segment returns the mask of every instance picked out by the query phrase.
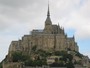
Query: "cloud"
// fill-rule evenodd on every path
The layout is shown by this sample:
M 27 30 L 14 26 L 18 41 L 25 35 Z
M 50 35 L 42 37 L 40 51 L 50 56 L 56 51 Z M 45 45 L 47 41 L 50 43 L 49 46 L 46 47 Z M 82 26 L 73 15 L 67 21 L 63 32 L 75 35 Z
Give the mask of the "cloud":
M 11 28 L 12 26 L 12 28 L 16 26 L 16 23 L 18 26 L 18 23 L 21 23 L 21 25 L 27 24 L 31 25 L 29 26 L 32 27 L 32 25 L 36 26 L 35 27 L 37 26 L 33 24 L 38 24 L 40 24 L 39 20 L 40 22 L 41 19 L 40 18 L 46 19 L 41 16 L 42 15 L 45 13 L 46 14 L 44 11 L 46 10 L 42 9 L 45 7 L 45 3 L 47 3 L 45 0 L 44 2 L 41 0 L 36 0 L 38 1 L 34 0 L 12 0 L 14 1 L 10 0 L 0 0 L 0 22 L 1 26 L 0 24 L 0 30 L 7 29 L 7 28 Z
M 76 13 L 73 13 L 67 22 L 65 22 L 65 25 L 63 24 L 65 28 L 70 29 L 74 29 L 76 31 L 75 34 L 75 35 L 77 38 L 77 39 L 81 38 L 80 39 L 90 38 L 90 26 L 89 28 L 90 24 L 89 22 L 90 20 L 88 20 L 84 18 L 78 13 L 74 12 Z
M 33 5 L 35 3 L 35 0 L 0 0 L 0 4 L 4 6 L 14 7 L 15 8 L 27 6 L 29 5 Z M 41 1 L 39 0 L 37 1 L 36 2 L 37 3 L 39 1 Z
M 90 37 L 90 26 L 89 28 L 90 24 L 89 21 L 90 23 L 90 12 L 89 14 L 90 10 L 90 6 L 89 8 L 90 4 L 90 1 L 88 0 L 67 0 L 69 1 L 63 0 L 57 0 L 59 1 L 55 1 L 57 2 L 55 3 L 54 2 L 53 0 L 52 3 L 53 3 L 51 6 L 53 6 L 53 8 L 52 8 L 54 12 L 53 14 L 54 14 L 52 17 L 55 23 L 56 21 L 58 23 L 59 22 L 61 26 L 64 26 L 65 30 L 71 29 L 70 30 L 72 29 L 75 30 L 75 36 L 77 40 L 80 39 L 89 39 Z M 53 4 L 56 4 L 57 5 L 53 5 Z
M 82 8 L 80 10 L 81 13 L 80 13 L 83 17 L 87 19 L 90 18 L 90 6 L 89 8 L 90 4 L 90 0 L 87 0 L 86 4 L 82 6 Z

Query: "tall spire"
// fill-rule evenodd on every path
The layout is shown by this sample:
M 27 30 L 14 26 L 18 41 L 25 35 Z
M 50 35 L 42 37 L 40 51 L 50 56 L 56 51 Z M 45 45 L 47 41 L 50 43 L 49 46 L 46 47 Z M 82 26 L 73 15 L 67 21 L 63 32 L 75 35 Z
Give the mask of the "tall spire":
M 48 1 L 48 9 L 47 16 L 50 16 L 49 5 L 49 0 Z
M 52 23 L 50 17 L 49 5 L 49 0 L 48 1 L 48 6 L 47 17 L 45 23 L 45 25 L 52 25 Z

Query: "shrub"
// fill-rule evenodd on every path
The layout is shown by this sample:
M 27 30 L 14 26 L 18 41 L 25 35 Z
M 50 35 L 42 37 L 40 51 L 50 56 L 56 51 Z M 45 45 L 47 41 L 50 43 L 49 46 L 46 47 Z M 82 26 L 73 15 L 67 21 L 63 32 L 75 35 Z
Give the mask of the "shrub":
M 29 56 L 21 54 L 23 53 L 21 52 L 15 52 L 12 54 L 13 62 L 24 61 L 26 61 L 29 57 Z
M 76 56 L 80 57 L 81 58 L 84 56 L 78 52 L 76 52 Z
M 73 63 L 71 61 L 67 63 L 66 66 L 68 68 L 75 68 Z

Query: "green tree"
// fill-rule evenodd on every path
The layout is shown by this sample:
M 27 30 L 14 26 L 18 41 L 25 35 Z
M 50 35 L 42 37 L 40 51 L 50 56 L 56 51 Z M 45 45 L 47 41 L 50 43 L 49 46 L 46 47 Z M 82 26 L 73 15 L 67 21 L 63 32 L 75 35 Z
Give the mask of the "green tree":
M 36 45 L 32 47 L 32 51 L 35 52 L 37 48 L 37 46 Z
M 38 66 L 47 65 L 47 62 L 43 60 L 37 60 L 35 61 L 34 62 L 34 66 Z
M 30 57 L 27 55 L 22 54 L 22 52 L 15 52 L 12 54 L 13 62 L 24 61 L 25 61 Z
M 24 62 L 25 64 L 25 66 L 33 66 L 33 62 L 32 59 L 29 59 Z
M 67 54 L 67 58 L 70 60 L 68 61 L 72 61 L 73 57 L 71 54 Z
M 38 66 L 47 65 L 47 62 L 44 60 L 34 60 L 34 61 L 30 59 L 25 62 L 25 66 Z
M 66 64 L 66 67 L 69 68 L 75 68 L 73 63 L 70 61 Z

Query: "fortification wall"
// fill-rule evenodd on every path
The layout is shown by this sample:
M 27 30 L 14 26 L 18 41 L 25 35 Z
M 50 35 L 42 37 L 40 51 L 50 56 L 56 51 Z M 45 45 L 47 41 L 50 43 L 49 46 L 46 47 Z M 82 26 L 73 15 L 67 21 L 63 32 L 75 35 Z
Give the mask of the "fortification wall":
M 16 63 L 10 62 L 12 63 L 3 63 L 3 68 L 23 68 L 23 64 L 20 62 L 14 62 Z

